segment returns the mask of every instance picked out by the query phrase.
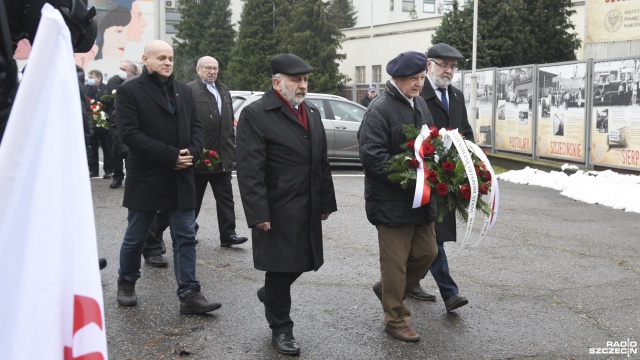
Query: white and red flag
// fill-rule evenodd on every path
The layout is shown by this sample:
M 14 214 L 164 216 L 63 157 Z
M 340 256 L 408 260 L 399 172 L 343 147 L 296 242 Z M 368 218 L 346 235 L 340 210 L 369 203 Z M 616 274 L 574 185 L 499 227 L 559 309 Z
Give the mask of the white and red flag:
M 42 10 L 42 16 L 26 70 L 15 101 L 0 148 L 0 289 L 0 357 L 4 359 L 29 359 L 100 360 L 107 359 L 107 352 L 102 290 L 99 270 L 94 216 L 83 131 L 79 89 L 69 31 L 59 12 L 46 3 Z

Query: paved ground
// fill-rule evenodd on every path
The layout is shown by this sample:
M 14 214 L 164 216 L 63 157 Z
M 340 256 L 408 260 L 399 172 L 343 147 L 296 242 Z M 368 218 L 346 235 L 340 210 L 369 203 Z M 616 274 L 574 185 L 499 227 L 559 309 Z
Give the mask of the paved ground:
M 317 273 L 305 273 L 292 287 L 294 331 L 305 359 L 601 359 L 628 356 L 590 354 L 590 348 L 602 348 L 606 351 L 640 351 L 638 346 L 606 347 L 609 341 L 640 342 L 640 215 L 574 201 L 560 195 L 555 190 L 501 182 L 501 201 L 498 222 L 481 248 L 464 249 L 449 261 L 452 273 L 470 304 L 448 315 L 440 298 L 434 303 L 406 300 L 414 316 L 414 328 L 423 335 L 420 343 L 408 344 L 395 340 L 383 332 L 383 316 L 380 304 L 370 288 L 379 276 L 376 231 L 365 218 L 361 171 L 341 167 L 333 171 L 339 210 L 324 223 L 325 264 Z M 137 289 L 140 304 L 134 308 L 118 307 L 116 300 L 116 283 L 119 246 L 126 226 L 126 210 L 120 206 L 124 189 L 109 189 L 109 180 L 93 179 L 92 184 L 100 255 L 108 258 L 109 264 L 102 272 L 109 359 L 286 359 L 271 347 L 269 330 L 255 292 L 263 282 L 263 273 L 253 268 L 250 242 L 234 248 L 220 248 L 212 193 L 207 194 L 201 215 L 198 251 L 198 276 L 207 298 L 223 303 L 223 307 L 209 316 L 180 316 L 173 269 L 157 269 L 144 265 Z M 234 177 L 238 234 L 249 236 Z M 435 283 L 429 276 L 422 284 L 435 292 Z M 446 246 L 449 253 L 456 253 L 457 245 Z

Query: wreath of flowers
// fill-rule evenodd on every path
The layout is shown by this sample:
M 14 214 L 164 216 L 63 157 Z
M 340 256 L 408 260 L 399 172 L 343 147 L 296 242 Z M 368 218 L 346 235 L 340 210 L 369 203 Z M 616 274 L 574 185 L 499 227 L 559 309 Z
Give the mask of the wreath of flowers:
M 202 153 L 200 158 L 196 164 L 196 169 L 206 169 L 212 172 L 214 165 L 221 162 L 221 156 L 215 150 L 203 149 Z
M 425 179 L 431 190 L 431 201 L 435 197 L 438 203 L 438 221 L 442 222 L 447 212 L 456 211 L 466 222 L 468 218 L 468 209 L 472 192 L 471 185 L 462 161 L 455 146 L 445 144 L 439 130 L 431 125 L 429 135 L 422 143 L 420 153 L 424 154 L 423 161 L 425 165 Z M 420 162 L 416 157 L 414 148 L 416 139 L 422 131 L 414 126 L 404 125 L 403 132 L 408 141 L 402 145 L 402 152 L 392 157 L 385 165 L 385 170 L 389 172 L 388 178 L 391 182 L 398 183 L 404 189 L 416 187 L 417 169 L 421 166 Z M 491 214 L 492 210 L 488 203 L 481 199 L 481 195 L 487 195 L 491 187 L 491 174 L 482 160 L 469 148 L 476 174 L 479 196 L 475 207 L 487 215 Z
M 89 98 L 90 102 L 90 107 L 92 111 L 95 124 L 98 127 L 105 128 L 109 128 L 109 125 L 107 121 L 109 117 L 104 110 L 104 104 L 94 99 Z

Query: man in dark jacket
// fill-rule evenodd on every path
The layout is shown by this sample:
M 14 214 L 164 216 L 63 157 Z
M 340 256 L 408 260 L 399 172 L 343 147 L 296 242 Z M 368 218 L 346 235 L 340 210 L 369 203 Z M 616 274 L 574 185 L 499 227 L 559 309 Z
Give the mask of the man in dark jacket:
M 376 96 L 376 90 L 375 86 L 369 86 L 367 94 L 363 98 L 360 103 L 365 107 L 368 107 L 371 102 Z
M 331 213 L 337 210 L 335 195 L 327 154 L 326 137 L 319 110 L 312 103 L 303 101 L 307 92 L 308 74 L 314 70 L 298 56 L 291 54 L 279 54 L 271 58 L 272 88 L 264 93 L 261 99 L 247 106 L 241 113 L 237 128 L 237 169 L 240 192 L 248 225 L 252 228 L 252 238 L 254 267 L 265 272 L 265 285 L 257 291 L 258 299 L 264 303 L 266 318 L 272 331 L 272 343 L 278 352 L 289 355 L 299 354 L 300 350 L 293 336 L 293 322 L 290 316 L 291 301 L 290 286 L 304 272 L 319 269 L 323 263 L 322 228 L 321 220 L 327 220 Z
M 90 139 L 91 147 L 91 155 L 89 158 L 89 163 L 90 177 L 99 177 L 99 147 L 102 147 L 103 157 L 103 161 L 104 179 L 110 179 L 112 176 L 112 159 L 111 161 L 112 147 L 111 138 L 107 128 L 101 127 L 94 122 L 94 132 Z M 101 96 L 105 94 L 107 86 L 102 82 L 103 78 L 102 72 L 98 70 L 92 70 L 88 72 L 87 81 L 87 96 L 97 102 L 102 102 Z
M 419 128 L 425 125 L 433 125 L 433 120 L 425 101 L 419 96 L 426 74 L 426 56 L 421 53 L 411 51 L 402 53 L 388 63 L 385 71 L 393 78 L 386 83 L 385 90 L 367 109 L 358 132 L 361 160 L 365 173 L 365 194 L 367 218 L 377 228 L 380 256 L 381 280 L 373 286 L 373 291 L 382 303 L 385 321 L 385 332 L 402 341 L 413 342 L 419 341 L 420 335 L 411 328 L 411 313 L 402 301 L 426 273 L 437 254 L 437 249 L 433 224 L 436 217 L 435 201 L 421 207 L 413 208 L 414 189 L 403 190 L 400 185 L 389 181 L 385 166 L 392 157 L 402 152 L 401 145 L 408 142 L 402 130 L 402 125 L 411 125 Z
M 433 116 L 435 125 L 438 129 L 445 128 L 459 129 L 467 140 L 473 141 L 474 137 L 472 129 L 468 119 L 463 92 L 451 85 L 458 60 L 463 60 L 461 53 L 454 48 L 444 43 L 440 43 L 431 47 L 427 53 L 428 60 L 427 65 L 428 70 L 421 96 L 426 102 Z M 444 217 L 443 222 L 436 222 L 435 226 L 438 249 L 438 255 L 431 265 L 430 270 L 438 286 L 447 311 L 451 311 L 467 304 L 469 300 L 458 294 L 458 287 L 449 272 L 447 257 L 444 248 L 444 242 L 451 241 L 456 241 L 456 225 L 455 212 L 450 212 Z M 420 300 L 435 301 L 435 296 L 428 293 L 418 284 L 409 295 Z
M 205 167 L 195 168 L 196 200 L 196 219 L 200 212 L 204 194 L 209 183 L 211 185 L 216 203 L 218 225 L 221 247 L 228 247 L 247 242 L 247 238 L 236 235 L 236 227 L 231 173 L 235 157 L 235 136 L 233 126 L 233 109 L 231 96 L 226 86 L 217 79 L 219 68 L 218 60 L 207 55 L 198 60 L 196 71 L 199 78 L 189 83 L 196 101 L 198 117 L 205 130 L 205 138 L 204 149 L 215 150 L 221 157 L 221 163 L 215 164 L 211 172 Z M 196 224 L 196 232 L 199 225 Z
M 196 261 L 195 232 L 195 186 L 193 165 L 202 150 L 204 131 L 197 117 L 195 101 L 189 87 L 185 84 L 173 79 L 173 48 L 162 40 L 153 40 L 145 46 L 142 58 L 145 66 L 140 76 L 122 84 L 117 93 L 116 120 L 123 141 L 129 148 L 123 206 L 128 208 L 128 225 L 121 248 L 117 299 L 121 306 L 137 306 L 135 283 L 140 276 L 141 255 L 143 244 L 158 210 L 162 210 L 168 213 L 173 245 L 174 271 L 177 280 L 181 314 L 200 314 L 218 309 L 222 304 L 207 301 L 200 291 L 200 285 L 195 275 Z

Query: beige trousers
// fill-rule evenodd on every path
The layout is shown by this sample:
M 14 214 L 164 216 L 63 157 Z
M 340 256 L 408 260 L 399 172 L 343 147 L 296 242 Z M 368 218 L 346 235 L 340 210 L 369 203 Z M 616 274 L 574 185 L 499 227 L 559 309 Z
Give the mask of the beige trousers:
M 382 300 L 385 319 L 385 324 L 392 327 L 403 327 L 411 324 L 411 314 L 408 308 L 404 305 L 403 300 L 425 275 L 438 252 L 436 241 L 434 222 L 424 225 L 403 225 L 397 226 L 377 225 L 380 257 Z

